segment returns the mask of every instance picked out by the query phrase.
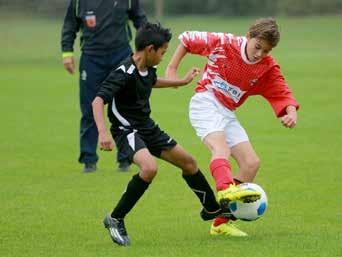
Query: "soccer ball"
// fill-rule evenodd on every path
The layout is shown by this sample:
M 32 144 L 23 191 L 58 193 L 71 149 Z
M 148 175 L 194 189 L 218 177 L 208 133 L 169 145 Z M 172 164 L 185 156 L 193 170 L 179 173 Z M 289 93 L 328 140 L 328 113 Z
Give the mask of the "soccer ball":
M 243 183 L 239 185 L 239 186 L 244 189 L 248 189 L 256 191 L 261 193 L 261 198 L 258 200 L 254 202 L 250 203 L 246 203 L 239 201 L 230 202 L 229 204 L 229 208 L 233 216 L 238 219 L 246 221 L 252 221 L 257 219 L 264 215 L 265 212 L 267 208 L 267 197 L 265 192 L 259 185 L 252 183 Z

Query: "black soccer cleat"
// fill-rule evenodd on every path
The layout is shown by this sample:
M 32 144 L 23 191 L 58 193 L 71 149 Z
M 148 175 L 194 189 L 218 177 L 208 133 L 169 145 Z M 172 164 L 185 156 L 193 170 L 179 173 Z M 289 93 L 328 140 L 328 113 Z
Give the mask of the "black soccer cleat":
M 210 212 L 203 208 L 202 209 L 200 213 L 201 218 L 205 221 L 212 220 L 218 217 L 223 217 L 227 218 L 231 220 L 236 220 L 236 219 L 232 214 L 229 208 L 228 207 L 224 208 L 220 207 L 222 208 L 218 210 L 213 212 Z
M 108 229 L 110 235 L 113 242 L 121 246 L 129 246 L 130 244 L 130 240 L 127 233 L 123 219 L 116 219 L 111 217 L 110 214 L 107 214 L 104 219 L 103 222 L 104 226 Z
M 208 211 L 204 208 L 203 207 L 200 213 L 200 217 L 201 215 L 202 220 L 206 221 L 211 220 L 219 216 L 220 216 L 222 210 L 220 209 L 219 209 L 216 211 L 210 212 Z
M 233 220 L 233 221 L 237 220 L 233 215 L 231 212 L 232 211 L 228 208 L 230 207 L 222 207 L 221 205 L 221 212 L 220 217 L 224 217 L 230 219 L 228 220 Z

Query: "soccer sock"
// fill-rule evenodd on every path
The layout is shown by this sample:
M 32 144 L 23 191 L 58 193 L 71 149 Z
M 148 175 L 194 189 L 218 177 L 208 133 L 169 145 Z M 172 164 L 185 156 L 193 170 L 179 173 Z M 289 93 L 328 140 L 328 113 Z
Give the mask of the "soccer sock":
M 213 224 L 214 226 L 218 226 L 222 224 L 226 223 L 230 220 L 228 218 L 224 217 L 217 217 L 216 219 L 215 217 Z
M 210 164 L 210 169 L 211 173 L 214 178 L 216 183 L 216 187 L 217 191 L 220 191 L 225 189 L 229 187 L 229 185 L 234 183 L 234 182 L 231 171 L 231 167 L 227 159 L 221 158 L 217 158 L 219 159 L 214 159 Z
M 135 174 L 132 178 L 128 184 L 126 190 L 121 197 L 121 198 L 115 208 L 111 214 L 111 217 L 116 218 L 124 218 L 126 215 L 134 206 L 143 194 L 148 187 L 150 183 L 146 182 L 142 179 L 140 178 L 139 174 Z
M 210 163 L 210 167 L 211 173 L 214 178 L 216 183 L 216 187 L 217 191 L 223 190 L 229 187 L 229 185 L 234 183 L 234 179 L 233 179 L 231 171 L 231 167 L 228 161 L 229 160 L 227 160 L 223 158 L 218 158 L 220 159 L 215 159 Z M 226 223 L 230 220 L 229 219 L 225 217 L 217 217 L 216 219 L 215 217 L 213 224 L 214 226 L 218 226 L 222 224 Z
M 205 177 L 199 169 L 196 174 L 192 175 L 183 175 L 183 179 L 185 180 L 188 185 L 197 196 L 199 199 L 202 205 L 207 211 L 212 212 L 216 211 L 220 209 L 220 207 L 216 200 L 214 193 L 210 186 Z

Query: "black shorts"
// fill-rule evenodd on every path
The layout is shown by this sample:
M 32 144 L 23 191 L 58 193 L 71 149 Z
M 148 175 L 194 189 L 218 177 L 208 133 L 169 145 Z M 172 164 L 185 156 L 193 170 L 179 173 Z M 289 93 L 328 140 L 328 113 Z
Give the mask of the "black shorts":
M 144 127 L 140 128 L 128 128 L 124 127 L 116 128 L 111 128 L 111 132 L 116 145 L 118 151 L 128 157 L 129 161 L 133 162 L 133 157 L 135 153 L 141 149 L 146 148 L 148 149 L 150 153 L 160 159 L 161 151 L 171 149 L 177 145 L 177 142 L 173 139 L 166 133 L 159 128 L 159 126 L 153 123 L 153 126 Z

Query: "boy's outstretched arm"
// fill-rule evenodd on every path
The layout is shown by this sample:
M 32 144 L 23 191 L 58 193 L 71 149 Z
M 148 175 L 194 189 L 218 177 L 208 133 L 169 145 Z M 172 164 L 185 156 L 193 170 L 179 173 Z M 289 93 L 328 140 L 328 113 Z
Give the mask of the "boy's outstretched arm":
M 197 68 L 191 68 L 182 80 L 176 77 L 168 78 L 164 78 L 158 77 L 156 82 L 154 86 L 152 87 L 157 88 L 176 87 L 183 86 L 189 84 L 193 79 L 196 76 L 200 73 L 200 70 Z
M 173 55 L 170 62 L 169 63 L 166 70 L 166 78 L 170 78 L 175 79 L 177 78 L 177 70 L 180 63 L 183 58 L 187 53 L 187 51 L 183 44 L 179 44 L 179 45 Z
M 98 130 L 99 136 L 100 151 L 101 150 L 109 151 L 113 150 L 114 146 L 113 142 L 110 136 L 107 131 L 105 123 L 104 114 L 104 102 L 102 98 L 98 96 L 97 96 L 92 103 L 92 106 L 94 118 Z
M 284 126 L 288 128 L 294 128 L 296 126 L 297 120 L 297 111 L 295 106 L 290 105 L 286 107 L 286 114 L 282 117 L 281 118 L 281 122 L 283 125 Z

